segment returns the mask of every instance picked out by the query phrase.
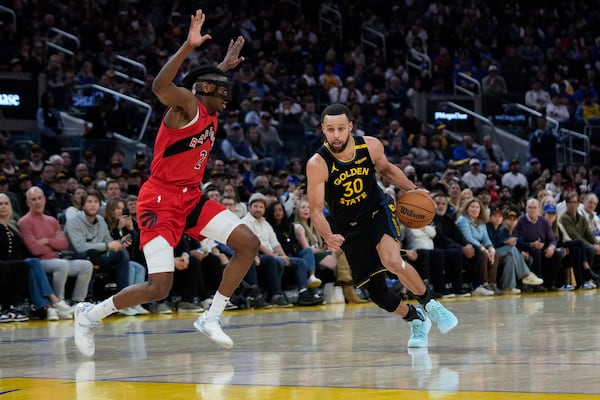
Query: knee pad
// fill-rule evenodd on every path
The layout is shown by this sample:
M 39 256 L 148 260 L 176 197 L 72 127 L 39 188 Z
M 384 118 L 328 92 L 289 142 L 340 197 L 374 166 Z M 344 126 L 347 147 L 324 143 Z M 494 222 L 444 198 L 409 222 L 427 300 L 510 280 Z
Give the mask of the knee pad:
M 383 309 L 389 312 L 394 312 L 398 307 L 401 302 L 401 297 L 389 289 L 385 281 L 384 273 L 380 273 L 371 277 L 370 281 L 364 286 L 369 292 L 369 296 L 373 302 Z
M 174 252 L 173 248 L 163 236 L 157 236 L 146 244 L 143 249 L 147 264 L 149 274 L 155 273 L 170 272 L 174 272 Z

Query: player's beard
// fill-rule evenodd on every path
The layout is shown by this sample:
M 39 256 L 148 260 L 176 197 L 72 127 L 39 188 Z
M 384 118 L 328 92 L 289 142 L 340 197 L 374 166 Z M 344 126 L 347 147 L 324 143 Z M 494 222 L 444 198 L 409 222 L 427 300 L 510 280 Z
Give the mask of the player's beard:
M 350 139 L 350 135 L 348 135 L 347 139 L 339 149 L 336 149 L 332 144 L 327 141 L 328 144 L 332 153 L 340 153 L 344 151 L 348 145 Z

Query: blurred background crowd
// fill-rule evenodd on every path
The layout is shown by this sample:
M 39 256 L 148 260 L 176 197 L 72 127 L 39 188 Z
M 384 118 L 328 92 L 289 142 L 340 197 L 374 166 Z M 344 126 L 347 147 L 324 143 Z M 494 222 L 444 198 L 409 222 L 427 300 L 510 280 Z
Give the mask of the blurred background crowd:
M 259 192 L 272 225 L 274 209 L 280 203 L 287 219 L 305 225 L 309 246 L 316 250 L 313 283 L 341 281 L 351 288 L 351 277 L 340 278 L 339 266 L 345 264 L 343 254 L 330 254 L 302 216 L 305 162 L 323 142 L 319 112 L 330 103 L 346 103 L 353 115 L 354 134 L 376 136 L 384 143 L 386 156 L 435 197 L 440 218 L 425 230 L 406 230 L 406 254 L 438 295 L 488 295 L 519 290 L 594 289 L 598 278 L 600 169 L 594 159 L 600 149 L 595 128 L 600 118 L 597 75 L 600 71 L 600 31 L 597 6 L 587 2 L 372 1 L 367 4 L 350 1 L 182 1 L 90 0 L 74 1 L 2 0 L 0 11 L 0 79 L 4 79 L 0 95 L 0 188 L 11 209 L 3 242 L 22 234 L 15 223 L 31 211 L 32 186 L 42 188 L 45 214 L 53 217 L 63 231 L 91 193 L 96 193 L 114 240 L 137 230 L 135 204 L 139 188 L 150 172 L 153 140 L 165 110 L 150 88 L 155 75 L 186 38 L 190 16 L 199 7 L 207 14 L 205 29 L 214 38 L 192 53 L 181 67 L 177 83 L 196 66 L 221 62 L 230 40 L 242 34 L 247 41 L 242 53 L 246 61 L 230 74 L 234 97 L 220 117 L 218 137 L 209 161 L 203 190 L 244 218 Z M 176 286 L 173 297 L 193 313 L 205 307 L 218 284 L 220 270 L 230 255 L 224 244 L 187 243 L 179 253 L 185 283 L 194 263 L 194 287 Z M 251 279 L 232 307 L 286 305 L 299 301 L 285 289 L 297 285 L 293 277 L 283 275 L 280 287 L 269 287 L 267 278 Z M 53 279 L 54 269 L 41 265 L 58 295 L 37 308 L 50 309 L 63 300 L 82 301 L 60 288 L 73 280 Z M 88 280 L 90 289 L 104 290 L 114 279 L 115 265 L 103 268 L 95 268 Z M 525 239 L 536 218 L 547 219 L 551 234 L 542 245 Z M 428 260 L 442 252 L 449 261 L 456 250 L 465 265 L 442 264 L 440 271 Z M 2 300 L 7 321 L 18 319 L 14 310 L 27 294 Z M 68 243 L 51 257 L 76 259 L 81 252 Z M 118 287 L 137 282 L 135 265 L 123 272 Z M 129 260 L 143 267 L 144 261 L 134 242 L 127 250 Z M 369 294 L 344 290 L 348 301 L 363 301 Z M 24 246 L 20 259 L 41 258 L 30 246 Z M 174 302 L 146 306 L 146 310 L 170 311 Z M 551 273 L 541 267 L 543 257 L 554 260 Z M 440 105 L 440 100 L 463 104 L 468 110 Z M 300 252 L 302 244 L 290 245 L 285 252 Z M 382 180 L 381 185 L 393 196 L 394 188 Z M 25 88 L 17 105 L 14 100 L 19 88 Z M 481 213 L 468 211 L 474 200 Z M 390 284 L 404 289 L 390 277 Z

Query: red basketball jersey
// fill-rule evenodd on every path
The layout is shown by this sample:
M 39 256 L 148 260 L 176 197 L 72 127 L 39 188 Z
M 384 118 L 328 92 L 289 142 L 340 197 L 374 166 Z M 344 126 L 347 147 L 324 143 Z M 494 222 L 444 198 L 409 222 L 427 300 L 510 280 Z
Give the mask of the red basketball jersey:
M 218 122 L 218 117 L 217 113 L 210 115 L 202 103 L 198 101 L 199 113 L 198 119 L 189 126 L 179 129 L 168 128 L 162 121 L 155 142 L 153 158 L 151 165 L 151 176 L 163 183 L 184 186 L 197 187 L 202 183 L 208 157 L 215 140 Z

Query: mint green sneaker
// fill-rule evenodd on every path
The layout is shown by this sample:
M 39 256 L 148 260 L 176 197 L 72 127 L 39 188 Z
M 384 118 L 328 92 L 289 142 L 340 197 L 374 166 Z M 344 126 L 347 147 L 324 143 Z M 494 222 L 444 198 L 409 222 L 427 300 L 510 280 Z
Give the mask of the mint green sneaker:
M 414 307 L 417 312 L 422 319 L 416 319 L 408 322 L 411 328 L 411 335 L 407 345 L 408 348 L 426 348 L 428 345 L 428 334 L 431 328 L 432 324 L 430 318 L 426 315 L 421 306 Z
M 425 309 L 430 317 L 437 325 L 440 332 L 444 334 L 448 332 L 456 327 L 458 323 L 458 319 L 453 313 L 448 310 L 440 303 L 432 298 L 425 306 Z

